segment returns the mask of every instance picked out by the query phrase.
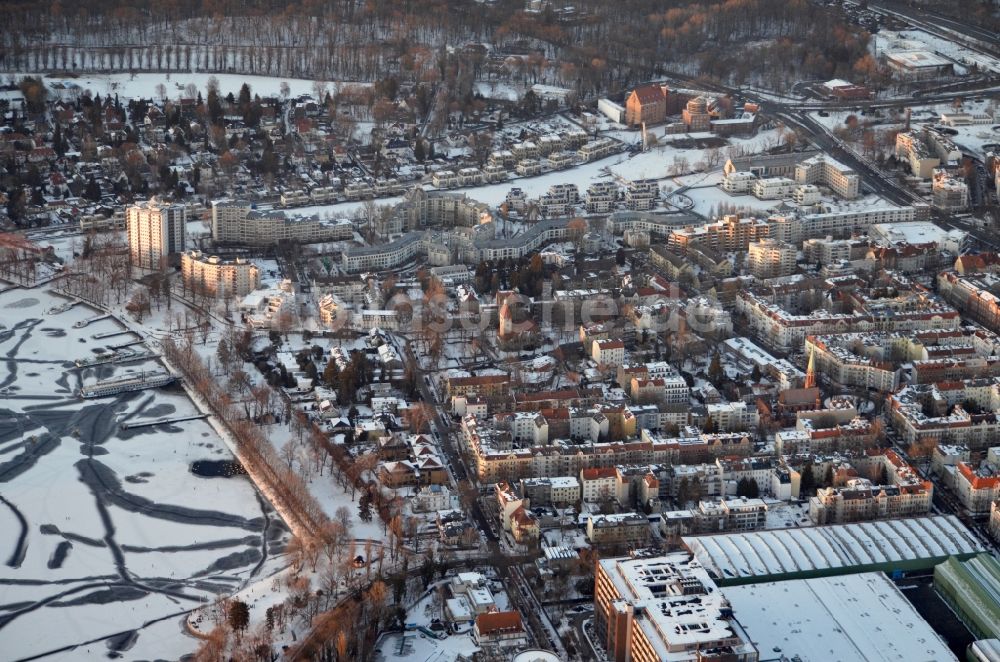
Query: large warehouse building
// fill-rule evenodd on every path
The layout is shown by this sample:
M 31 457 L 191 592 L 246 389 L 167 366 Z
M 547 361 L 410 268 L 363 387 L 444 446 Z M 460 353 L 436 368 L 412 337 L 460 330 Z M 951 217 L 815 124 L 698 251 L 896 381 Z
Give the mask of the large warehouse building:
M 955 516 L 924 517 L 804 528 L 684 537 L 683 542 L 720 586 L 875 571 L 893 572 L 929 569 L 953 556 L 966 559 L 986 550 Z
M 921 660 L 940 662 L 957 659 L 948 647 L 884 573 L 873 572 L 853 575 L 752 584 L 721 589 L 733 608 L 733 613 L 761 654 L 761 660 L 798 660 L 802 662 L 824 662 L 831 660 L 897 661 L 902 662 Z M 781 605 L 781 609 L 764 609 L 761 605 Z M 906 633 L 902 636 L 891 636 L 891 633 Z

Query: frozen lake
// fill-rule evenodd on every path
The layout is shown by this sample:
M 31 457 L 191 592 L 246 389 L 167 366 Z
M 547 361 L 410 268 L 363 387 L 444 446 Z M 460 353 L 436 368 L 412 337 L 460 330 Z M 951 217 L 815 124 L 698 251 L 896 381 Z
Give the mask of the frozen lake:
M 165 369 L 155 358 L 128 364 L 109 363 L 78 370 L 73 362 L 106 348 L 135 341 L 133 334 L 94 339 L 94 335 L 118 331 L 118 323 L 106 317 L 76 329 L 73 324 L 99 315 L 94 309 L 79 305 L 57 314 L 46 313 L 66 300 L 46 291 L 17 289 L 0 294 L 0 532 L 0 659 L 15 660 L 49 654 L 57 660 L 104 657 L 118 648 L 131 650 L 122 656 L 175 659 L 194 650 L 199 642 L 183 633 L 181 614 L 223 593 L 228 594 L 271 571 L 288 535 L 284 526 L 244 475 L 196 476 L 190 470 L 195 461 L 232 461 L 232 455 L 207 420 L 201 419 L 121 430 L 120 424 L 188 417 L 200 413 L 178 385 L 84 401 L 75 395 L 80 386 L 100 380 Z

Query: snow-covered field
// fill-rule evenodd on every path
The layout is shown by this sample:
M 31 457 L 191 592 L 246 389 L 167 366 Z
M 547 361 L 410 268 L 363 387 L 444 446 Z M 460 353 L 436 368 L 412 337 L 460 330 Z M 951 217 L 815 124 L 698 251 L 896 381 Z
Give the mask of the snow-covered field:
M 230 452 L 204 419 L 122 430 L 119 424 L 198 415 L 195 405 L 176 387 L 81 401 L 74 393 L 83 384 L 136 372 L 164 370 L 155 360 L 123 365 L 109 364 L 78 370 L 71 361 L 92 355 L 96 349 L 136 340 L 131 334 L 94 341 L 93 335 L 121 328 L 109 317 L 77 329 L 73 323 L 98 315 L 82 304 L 52 316 L 45 312 L 66 300 L 43 290 L 17 290 L 0 293 L 0 350 L 6 358 L 0 373 L 0 496 L 0 560 L 0 658 L 15 659 L 66 649 L 57 658 L 70 659 L 106 654 L 112 645 L 144 651 L 153 657 L 174 659 L 195 649 L 197 641 L 182 634 L 180 614 L 275 569 L 273 554 L 283 546 L 285 528 L 245 478 L 197 477 L 189 469 L 197 460 L 232 460 Z M 159 620 L 149 647 L 144 626 Z M 138 640 L 125 636 L 105 641 L 109 636 L 136 631 Z
M 195 90 L 206 97 L 208 81 L 213 76 L 218 80 L 220 93 L 225 95 L 231 92 L 236 96 L 244 82 L 249 85 L 253 94 L 266 95 L 279 95 L 283 81 L 288 84 L 291 96 L 314 94 L 314 84 L 312 80 L 263 76 L 227 74 L 215 74 L 204 72 L 169 73 L 103 74 L 83 74 L 75 76 L 62 76 L 37 73 L 21 73 L 3 74 L 4 79 L 18 80 L 26 76 L 44 77 L 52 91 L 68 98 L 75 92 L 70 83 L 80 87 L 75 90 L 81 93 L 89 89 L 93 94 L 112 95 L 118 94 L 120 98 L 159 98 L 157 86 L 162 83 L 166 88 L 166 96 L 169 100 L 188 96 L 186 89 L 189 84 L 194 86 Z M 365 83 L 328 83 L 326 89 L 332 93 L 338 85 L 369 85 Z M 66 89 L 60 90 L 51 88 L 53 83 L 63 84 Z

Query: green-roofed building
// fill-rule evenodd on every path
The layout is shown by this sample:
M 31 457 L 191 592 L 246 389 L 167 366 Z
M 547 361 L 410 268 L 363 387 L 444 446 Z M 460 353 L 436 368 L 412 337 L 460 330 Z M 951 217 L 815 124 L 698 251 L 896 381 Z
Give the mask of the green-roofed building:
M 954 556 L 934 568 L 934 586 L 963 622 L 978 639 L 1000 638 L 1000 564 L 991 555 L 983 553 L 962 561 Z

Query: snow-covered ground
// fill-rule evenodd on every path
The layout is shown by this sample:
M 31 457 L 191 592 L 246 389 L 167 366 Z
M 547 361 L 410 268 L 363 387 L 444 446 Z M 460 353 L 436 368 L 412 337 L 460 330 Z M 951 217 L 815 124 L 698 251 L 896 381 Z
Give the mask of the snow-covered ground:
M 120 98 L 159 98 L 157 86 L 163 84 L 166 88 L 166 98 L 173 99 L 189 96 L 186 89 L 189 84 L 194 86 L 195 92 L 207 96 L 208 81 L 213 76 L 218 80 L 220 93 L 225 95 L 231 92 L 236 96 L 244 82 L 249 85 L 253 94 L 266 95 L 279 95 L 282 83 L 288 83 L 291 97 L 314 93 L 314 84 L 313 80 L 263 76 L 224 74 L 215 74 L 203 72 L 170 73 L 102 74 L 85 74 L 70 76 L 63 76 L 34 73 L 3 74 L 4 79 L 17 80 L 26 76 L 44 77 L 52 92 L 69 97 L 75 92 L 90 90 L 93 94 L 110 95 L 118 94 Z M 365 83 L 328 83 L 326 89 L 332 93 L 336 91 L 338 85 L 361 86 L 370 85 Z M 60 90 L 51 88 L 53 83 L 63 84 L 65 89 Z M 80 87 L 74 88 L 66 83 Z
M 76 329 L 74 323 L 98 315 L 83 304 L 52 316 L 45 312 L 66 300 L 43 290 L 17 290 L 0 293 L 0 350 L 6 357 L 0 373 L 0 388 L 5 389 L 0 412 L 0 524 L 7 535 L 0 537 L 0 587 L 0 649 L 7 660 L 36 655 L 91 641 L 90 650 L 108 650 L 100 640 L 116 633 L 138 631 L 138 640 L 144 643 L 145 624 L 166 617 L 157 630 L 155 656 L 174 659 L 196 648 L 197 642 L 181 635 L 180 614 L 270 572 L 279 565 L 271 556 L 282 547 L 287 532 L 246 478 L 196 477 L 189 468 L 198 460 L 232 460 L 231 454 L 206 420 L 195 420 L 122 430 L 120 424 L 198 415 L 195 405 L 176 387 L 81 401 L 74 393 L 82 385 L 135 372 L 164 370 L 155 360 L 123 365 L 109 364 L 78 370 L 71 361 L 92 355 L 96 349 L 136 340 L 131 334 L 94 341 L 93 335 L 121 328 L 109 317 Z
M 919 42 L 924 45 L 926 49 L 950 59 L 964 66 L 960 68 L 956 66 L 956 73 L 965 73 L 965 68 L 974 64 L 982 71 L 1000 72 L 1000 59 L 976 52 L 958 44 L 936 36 L 918 29 L 896 32 L 884 31 L 876 35 L 876 48 L 880 53 L 886 50 L 910 50 L 912 46 L 918 46 L 914 42 Z

